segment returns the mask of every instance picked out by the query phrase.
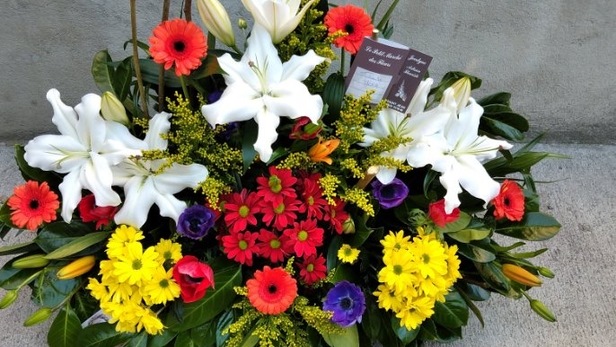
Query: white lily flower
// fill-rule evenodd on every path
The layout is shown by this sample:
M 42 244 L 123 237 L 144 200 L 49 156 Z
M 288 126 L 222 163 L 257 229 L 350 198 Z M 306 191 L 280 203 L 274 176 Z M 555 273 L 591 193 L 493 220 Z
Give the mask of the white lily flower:
M 282 63 L 267 31 L 259 25 L 255 25 L 248 41 L 248 48 L 239 62 L 235 61 L 230 54 L 226 54 L 218 59 L 220 66 L 223 70 L 227 87 L 219 100 L 212 104 L 202 106 L 202 112 L 207 121 L 213 125 L 254 119 L 259 126 L 257 138 L 254 147 L 263 161 L 269 161 L 273 151 L 271 147 L 278 137 L 277 128 L 280 122 L 280 117 L 284 116 L 293 119 L 306 115 L 315 124 L 322 114 L 323 101 L 320 96 L 311 94 L 302 82 L 318 64 L 326 60 L 311 50 L 303 56 L 293 56 L 288 62 Z
M 126 145 L 135 140 L 126 127 L 118 123 L 104 120 L 99 114 L 101 107 L 101 97 L 94 94 L 88 94 L 82 97 L 81 103 L 73 108 L 66 105 L 61 101 L 59 92 L 55 89 L 50 89 L 46 95 L 54 110 L 52 121 L 58 128 L 60 135 L 45 135 L 37 136 L 26 145 L 24 158 L 29 165 L 44 170 L 65 174 L 63 181 L 59 186 L 62 197 L 62 209 L 61 216 L 67 224 L 71 221 L 73 212 L 81 199 L 81 192 L 83 188 L 92 192 L 95 197 L 96 204 L 100 206 L 118 206 L 121 201 L 119 195 L 112 190 L 112 174 L 111 167 L 131 155 L 140 153 Z
M 300 11 L 301 0 L 241 0 L 245 7 L 252 15 L 255 21 L 266 29 L 269 33 L 274 43 L 279 43 L 295 29 L 304 16 L 306 12 L 316 0 L 312 0 L 306 3 Z
M 463 109 L 457 117 L 454 113 L 449 119 L 442 132 L 422 139 L 409 150 L 407 160 L 412 167 L 422 167 L 431 163 L 433 170 L 441 173 L 440 182 L 447 191 L 445 198 L 445 213 L 451 213 L 453 209 L 460 205 L 458 194 L 462 192 L 462 187 L 473 196 L 483 200 L 486 204 L 499 194 L 500 185 L 490 177 L 481 163 L 496 156 L 499 149 L 509 149 L 513 146 L 505 141 L 492 139 L 485 136 L 478 136 L 478 130 L 480 119 L 483 113 L 483 108 L 470 97 L 468 106 Z
M 359 145 L 367 147 L 378 141 L 390 136 L 411 138 L 410 142 L 400 145 L 394 150 L 381 153 L 381 156 L 403 161 L 407 159 L 410 148 L 421 139 L 440 132 L 452 114 L 455 115 L 456 108 L 453 91 L 448 89 L 444 94 L 443 99 L 437 107 L 424 112 L 428 93 L 433 82 L 432 78 L 422 81 L 409 107 L 410 115 L 406 115 L 400 112 L 390 109 L 382 109 L 377 117 L 371 124 L 371 128 L 364 128 L 364 142 Z M 397 171 L 395 167 L 380 166 L 376 177 L 382 184 L 388 184 L 395 178 Z
M 177 222 L 180 215 L 188 205 L 173 195 L 187 188 L 194 188 L 208 177 L 208 170 L 201 164 L 182 165 L 176 163 L 160 172 L 161 167 L 166 164 L 166 160 L 145 160 L 136 156 L 125 160 L 113 168 L 113 185 L 123 186 L 126 198 L 120 210 L 115 215 L 114 219 L 117 224 L 125 224 L 140 228 L 146 221 L 152 205 L 156 204 L 160 211 L 160 215 L 172 218 Z M 163 139 L 160 135 L 169 131 L 170 127 L 169 119 L 171 115 L 163 112 L 156 115 L 150 120 L 149 127 L 146 137 L 141 143 L 141 149 L 150 150 L 154 149 L 165 150 L 167 146 L 167 140 Z

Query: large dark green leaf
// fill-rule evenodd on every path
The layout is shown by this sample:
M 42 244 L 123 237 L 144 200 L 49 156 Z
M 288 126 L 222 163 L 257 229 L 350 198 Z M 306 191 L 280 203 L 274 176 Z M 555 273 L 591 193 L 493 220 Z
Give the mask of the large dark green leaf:
M 45 269 L 42 276 L 40 277 L 33 283 L 32 298 L 40 304 L 40 306 L 50 307 L 54 307 L 62 303 L 76 288 L 80 284 L 80 280 L 76 279 L 61 280 L 57 278 L 56 274 L 60 267 L 61 266 L 53 266 L 49 265 Z
M 74 221 L 69 224 L 62 222 L 57 222 L 51 223 L 45 226 L 34 240 L 37 245 L 47 253 L 50 253 L 63 246 L 82 236 L 92 232 L 91 228 L 84 224 Z
M 434 314 L 431 318 L 440 325 L 450 328 L 457 328 L 466 325 L 468 320 L 468 307 L 460 294 L 455 290 L 454 290 L 447 294 L 446 299 L 444 303 L 438 301 L 435 303 Z
M 116 69 L 115 74 L 115 78 L 113 82 L 113 87 L 115 94 L 121 101 L 125 100 L 129 93 L 132 81 L 133 75 L 132 61 L 132 57 L 127 57 L 129 58 L 124 59 Z
M 459 242 L 466 243 L 477 240 L 481 240 L 489 236 L 493 232 L 489 229 L 483 228 L 472 229 L 468 228 L 469 229 L 464 229 L 459 231 L 447 234 L 448 236 Z
M 243 169 L 245 173 L 255 160 L 256 152 L 254 145 L 256 141 L 258 133 L 258 127 L 254 121 L 249 121 L 243 126 L 242 147 L 242 151 Z
M 532 241 L 539 241 L 548 239 L 556 235 L 559 231 L 561 226 L 556 219 L 546 214 L 538 212 L 528 212 L 520 223 L 513 223 L 502 226 L 498 226 L 495 231 L 500 234 L 520 239 Z
M 330 122 L 338 119 L 342 106 L 344 95 L 344 88 L 345 80 L 343 76 L 339 73 L 332 73 L 327 79 L 323 91 L 322 95 L 324 104 L 328 105 L 328 113 L 325 117 L 326 121 Z
M 149 336 L 146 331 L 141 331 L 141 332 L 137 334 L 132 336 L 124 345 L 123 347 L 147 347 L 149 339 Z
M 211 347 L 215 346 L 216 342 L 216 334 L 217 320 L 214 319 L 204 324 L 191 329 L 189 331 L 191 338 L 194 343 L 195 347 Z
M 92 65 L 91 70 L 92 75 L 95 83 L 101 92 L 102 93 L 109 91 L 112 92 L 114 91 L 113 84 L 114 69 L 111 65 L 112 60 L 107 50 L 103 50 L 95 54 Z
M 506 92 L 501 92 L 486 96 L 477 101 L 478 104 L 485 107 L 485 106 L 495 104 L 505 105 L 508 106 L 510 102 L 511 94 Z
M 242 278 L 241 269 L 236 263 L 224 261 L 219 264 L 211 264 L 215 275 L 215 289 L 207 293 L 205 297 L 196 302 L 187 304 L 177 302 L 179 312 L 182 312 L 181 319 L 171 312 L 165 324 L 168 328 L 174 331 L 184 331 L 203 324 L 209 321 L 231 305 L 236 296 L 233 287 L 241 285 Z
M 222 314 L 217 323 L 216 328 L 216 347 L 222 347 L 230 335 L 221 333 L 231 324 L 232 324 L 235 319 L 235 315 L 233 310 L 228 310 Z
M 501 267 L 494 262 L 487 263 L 474 263 L 477 269 L 482 277 L 490 286 L 490 287 L 504 295 L 508 295 L 511 288 L 510 282 L 507 278 L 502 272 Z
M 465 301 L 470 310 L 473 312 L 480 322 L 483 328 L 484 324 L 485 325 L 481 312 L 477 306 L 474 303 L 468 294 L 462 290 L 459 290 L 459 292 L 462 297 Z
M 457 340 L 462 337 L 461 327 L 455 328 L 449 328 L 441 326 L 437 324 L 432 319 L 428 319 L 423 322 L 421 326 L 419 338 L 423 340 L 430 340 L 442 342 L 448 342 Z
M 174 347 L 197 347 L 194 340 L 192 339 L 190 331 L 184 331 L 177 335 L 175 342 Z
M 419 333 L 420 327 L 409 331 L 406 327 L 400 325 L 400 319 L 395 317 L 391 317 L 391 327 L 394 332 L 399 340 L 405 345 L 410 343 L 415 340 Z
M 457 288 L 459 293 L 464 293 L 470 299 L 476 301 L 484 301 L 490 299 L 490 292 L 474 284 L 462 282 L 458 283 L 460 284 L 456 284 L 456 288 Z
M 28 279 L 40 271 L 40 269 L 16 269 L 11 266 L 13 259 L 4 265 L 0 271 L 0 287 L 8 290 L 12 290 L 17 288 Z
M 107 323 L 101 323 L 92 325 L 91 325 L 83 329 L 79 335 L 78 342 L 75 346 L 84 347 L 116 347 L 128 340 L 134 335 L 116 332 L 115 329 L 115 325 Z
M 504 157 L 500 157 L 487 162 L 484 166 L 489 174 L 493 177 L 496 176 L 505 176 L 512 173 L 515 173 L 527 170 L 544 159 L 549 158 L 566 158 L 566 156 L 559 155 L 547 152 L 525 152 L 521 153 L 519 151 L 513 154 L 513 159 L 509 160 Z
M 503 137 L 505 139 L 515 141 L 520 141 L 524 139 L 524 135 L 521 131 L 510 125 L 489 117 L 485 116 L 481 118 L 482 129 L 490 134 Z
M 220 74 L 223 72 L 219 65 L 218 60 L 216 56 L 212 54 L 208 54 L 206 58 L 202 63 L 199 68 L 191 73 L 190 78 L 194 80 L 205 78 L 216 74 Z
M 332 347 L 359 347 L 359 335 L 357 329 L 357 325 L 353 325 L 347 328 L 344 328 L 342 334 L 332 334 L 326 333 L 322 335 L 327 344 Z
M 60 311 L 54 320 L 48 331 L 47 340 L 50 347 L 72 347 L 77 346 L 77 340 L 82 329 L 80 321 L 75 312 L 68 306 Z
M 60 259 L 68 257 L 73 255 L 93 245 L 103 241 L 107 239 L 110 234 L 107 232 L 93 232 L 74 239 L 68 243 L 60 247 L 49 253 L 44 257 L 47 259 Z
M 139 62 L 144 83 L 145 82 L 154 85 L 159 85 L 160 65 L 149 59 L 140 59 Z M 175 88 L 181 88 L 181 82 L 169 69 L 164 72 L 164 82 L 166 87 Z
M 461 243 L 463 244 L 458 244 L 458 253 L 462 254 L 465 257 L 476 262 L 483 263 L 491 262 L 496 258 L 495 254 L 489 251 L 477 246 L 471 244 L 467 244 Z
M 439 227 L 439 230 L 443 233 L 454 233 L 462 230 L 466 228 L 470 223 L 472 219 L 472 217 L 468 214 L 462 211 L 460 211 L 460 213 L 459 217 L 456 221 L 448 223 L 442 228 Z
M 176 337 L 177 333 L 172 331 L 168 329 L 166 329 L 160 334 L 159 334 L 152 336 L 148 339 L 148 342 L 147 347 L 162 347 L 166 346 Z

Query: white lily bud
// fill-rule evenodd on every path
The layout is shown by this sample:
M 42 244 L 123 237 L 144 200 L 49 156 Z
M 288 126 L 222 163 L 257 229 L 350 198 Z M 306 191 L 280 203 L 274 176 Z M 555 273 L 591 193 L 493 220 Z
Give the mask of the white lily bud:
M 470 96 L 471 90 L 471 85 L 470 78 L 464 77 L 455 82 L 451 87 L 454 91 L 454 96 L 457 106 L 458 113 L 463 109 L 463 108 L 467 106 Z
M 202 20 L 208 31 L 224 44 L 230 47 L 235 47 L 235 38 L 230 19 L 223 5 L 217 0 L 197 0 L 197 7 Z
M 101 99 L 101 112 L 102 116 L 105 120 L 118 122 L 124 125 L 129 125 L 129 120 L 126 111 L 120 100 L 111 92 L 107 91 L 103 95 Z

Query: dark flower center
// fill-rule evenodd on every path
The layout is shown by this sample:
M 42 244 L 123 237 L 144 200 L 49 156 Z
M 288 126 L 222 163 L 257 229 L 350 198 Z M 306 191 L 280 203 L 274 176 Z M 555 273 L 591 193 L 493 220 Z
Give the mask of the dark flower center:
M 349 297 L 345 297 L 340 300 L 340 307 L 344 310 L 348 310 L 353 307 L 353 302 Z
M 354 27 L 350 24 L 346 24 L 344 28 L 345 29 L 343 30 L 349 34 L 353 34 L 354 30 Z
M 32 209 L 38 209 L 40 205 L 38 201 L 34 199 L 29 202 L 29 207 Z
M 141 260 L 137 259 L 136 259 L 132 262 L 132 266 L 133 270 L 140 270 L 142 268 L 142 264 Z
M 184 42 L 182 41 L 175 41 L 173 44 L 174 50 L 181 53 L 185 50 L 186 47 Z
M 505 206 L 509 206 L 510 205 L 510 201 L 509 198 L 505 197 L 503 201 Z
M 270 284 L 267 289 L 270 294 L 275 294 L 277 292 L 277 288 L 276 285 L 272 284 Z
M 189 275 L 185 274 L 181 274 L 183 275 L 181 276 L 183 281 L 182 282 L 189 284 L 200 284 L 203 279 L 204 278 L 197 277 L 193 277 Z
M 203 220 L 196 218 L 191 220 L 190 219 L 189 225 L 190 223 L 190 230 L 194 232 L 199 232 L 203 224 Z

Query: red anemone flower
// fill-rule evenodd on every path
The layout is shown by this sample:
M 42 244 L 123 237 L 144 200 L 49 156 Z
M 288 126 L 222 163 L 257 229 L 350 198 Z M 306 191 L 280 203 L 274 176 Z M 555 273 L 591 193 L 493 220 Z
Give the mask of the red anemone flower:
M 188 255 L 180 259 L 173 268 L 173 277 L 180 287 L 181 291 L 181 296 L 184 302 L 188 303 L 196 301 L 204 297 L 208 288 L 210 287 L 214 287 L 214 276 L 212 268 L 208 264 L 200 262 L 196 257 Z
M 201 60 L 207 55 L 207 45 L 205 37 L 201 29 L 195 23 L 180 19 L 173 19 L 160 23 L 153 31 L 153 35 L 149 38 L 150 48 L 150 53 L 157 64 L 164 64 L 164 69 L 169 70 L 175 64 L 175 72 L 177 76 L 188 75 L 193 70 L 197 68 L 201 65 Z

